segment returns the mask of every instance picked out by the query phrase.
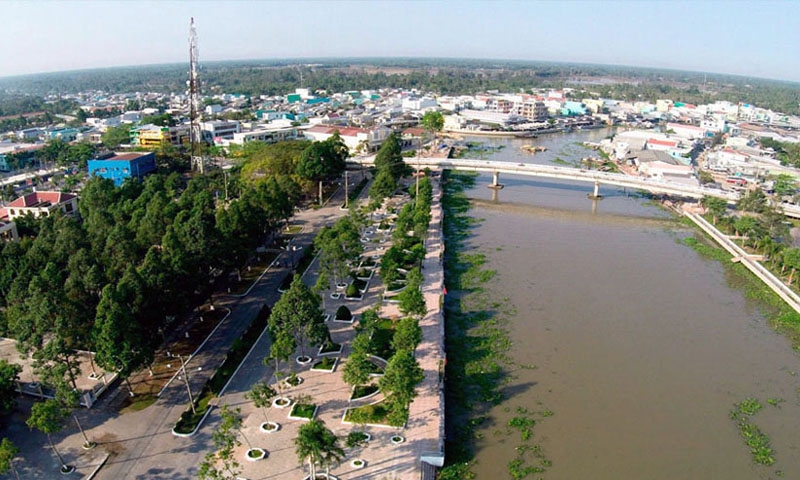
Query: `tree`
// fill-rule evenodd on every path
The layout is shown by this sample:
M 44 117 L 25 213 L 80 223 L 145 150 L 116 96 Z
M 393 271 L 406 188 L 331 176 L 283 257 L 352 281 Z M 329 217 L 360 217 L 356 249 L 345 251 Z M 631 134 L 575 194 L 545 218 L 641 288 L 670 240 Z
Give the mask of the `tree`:
M 407 173 L 407 167 L 403 159 L 400 139 L 396 134 L 392 133 L 383 142 L 374 159 L 374 164 L 380 174 L 381 171 L 387 171 L 395 182 Z
M 198 475 L 199 479 L 218 480 L 234 480 L 239 478 L 240 466 L 234 455 L 235 448 L 241 445 L 237 438 L 237 433 L 240 429 L 242 421 L 239 415 L 239 409 L 231 410 L 225 404 L 220 411 L 220 425 L 213 431 L 212 438 L 216 452 L 209 452 L 205 457 L 199 468 Z M 220 469 L 216 466 L 221 463 Z
M 428 111 L 423 116 L 420 122 L 421 126 L 433 137 L 433 143 L 435 148 L 436 140 L 436 134 L 441 131 L 444 125 L 444 118 L 440 112 L 434 111 Z
M 322 182 L 339 175 L 346 169 L 347 149 L 337 131 L 328 139 L 322 142 L 314 142 L 305 149 L 300 156 L 295 173 L 300 177 L 315 182 L 319 182 L 319 195 L 320 205 L 322 202 Z
M 348 384 L 352 386 L 364 385 L 370 379 L 369 375 L 374 371 L 374 366 L 369 360 L 369 352 L 371 348 L 370 332 L 361 332 L 354 338 L 351 348 L 351 352 L 346 361 L 343 368 L 343 380 Z
M 407 273 L 407 283 L 405 288 L 398 296 L 400 311 L 405 314 L 424 316 L 427 312 L 427 308 L 424 297 L 421 291 L 422 276 L 418 266 Z
M 710 196 L 705 196 L 700 200 L 700 204 L 712 215 L 712 222 L 715 226 L 718 220 L 718 219 L 724 216 L 727 210 L 727 202 L 723 199 Z
M 783 255 L 783 262 L 784 266 L 791 268 L 791 272 L 787 284 L 791 285 L 792 284 L 795 273 L 800 266 L 800 248 L 796 247 L 791 247 L 784 250 Z
M 300 275 L 295 275 L 290 287 L 275 304 L 271 313 L 269 320 L 270 331 L 280 336 L 287 333 L 293 336 L 295 345 L 303 352 L 306 343 L 316 346 L 321 344 L 330 336 L 322 317 L 323 313 L 319 306 L 320 300 L 302 281 Z
M 767 198 L 763 191 L 759 188 L 756 188 L 747 192 L 741 197 L 737 203 L 737 208 L 742 211 L 758 213 L 764 212 L 767 207 Z
M 23 367 L 16 364 L 12 364 L 4 360 L 0 360 L 0 411 L 8 412 L 14 409 L 16 405 L 16 392 L 17 382 Z
M 74 467 L 66 464 L 56 448 L 52 440 L 51 435 L 60 431 L 63 427 L 63 421 L 65 416 L 65 412 L 57 400 L 49 399 L 44 401 L 35 403 L 32 407 L 30 416 L 25 423 L 31 428 L 35 428 L 46 434 L 49 443 L 61 466 L 61 472 L 68 473 L 73 471 Z
M 334 433 L 326 427 L 323 421 L 319 419 L 314 419 L 299 428 L 297 436 L 294 441 L 296 448 L 296 453 L 301 464 L 308 462 L 310 478 L 312 480 L 317 480 L 316 467 L 318 463 L 326 468 L 326 473 L 332 464 L 339 461 L 344 458 L 344 452 L 338 443 L 338 439 Z
M 255 408 L 261 408 L 265 416 L 265 420 L 268 422 L 267 409 L 271 404 L 272 400 L 278 393 L 265 382 L 260 382 L 253 386 L 249 392 L 245 396 L 246 399 L 253 401 Z
M 797 190 L 797 183 L 794 176 L 789 174 L 783 173 L 776 176 L 774 180 L 774 184 L 773 188 L 775 193 L 780 196 L 791 196 L 795 194 Z
M 379 386 L 381 390 L 386 396 L 386 400 L 393 406 L 392 410 L 396 412 L 402 411 L 406 409 L 408 405 L 417 395 L 415 389 L 416 385 L 422 381 L 424 377 L 424 373 L 418 364 L 412 351 L 407 350 L 400 350 L 395 353 L 389 361 L 385 369 L 384 376 L 379 379 Z
M 407 317 L 396 322 L 394 334 L 392 340 L 392 348 L 396 351 L 405 350 L 409 350 L 413 352 L 422 339 L 422 331 L 417 320 L 413 318 Z
M 19 475 L 13 464 L 13 460 L 19 452 L 19 448 L 15 445 L 7 438 L 3 438 L 0 442 L 0 474 L 8 473 L 9 468 L 13 472 L 16 479 L 19 480 Z
M 378 173 L 369 190 L 369 197 L 374 200 L 381 200 L 392 195 L 397 188 L 397 183 L 391 172 L 387 169 L 379 169 Z
M 101 138 L 103 145 L 112 150 L 123 144 L 130 144 L 130 127 L 127 125 L 121 125 L 119 126 L 110 128 L 104 132 Z

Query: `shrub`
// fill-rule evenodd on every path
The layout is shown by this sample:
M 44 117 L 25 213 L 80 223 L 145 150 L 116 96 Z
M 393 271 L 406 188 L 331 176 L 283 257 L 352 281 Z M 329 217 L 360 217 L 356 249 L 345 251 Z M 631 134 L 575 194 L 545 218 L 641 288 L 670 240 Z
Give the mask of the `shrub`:
M 345 442 L 346 447 L 351 448 L 362 446 L 367 443 L 367 434 L 359 431 L 349 432 Z
M 348 321 L 352 319 L 352 314 L 350 310 L 347 306 L 341 305 L 337 310 L 335 315 L 335 319 Z
M 357 287 L 354 283 L 350 283 L 347 288 L 345 292 L 345 296 L 348 297 L 358 297 L 359 295 L 359 291 Z

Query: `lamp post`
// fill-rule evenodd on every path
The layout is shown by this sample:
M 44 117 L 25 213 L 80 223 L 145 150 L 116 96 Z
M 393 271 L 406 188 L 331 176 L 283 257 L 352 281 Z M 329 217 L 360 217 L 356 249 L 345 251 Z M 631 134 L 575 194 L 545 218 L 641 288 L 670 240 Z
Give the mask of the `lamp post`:
M 349 191 L 348 178 L 348 174 L 349 172 L 345 170 L 344 175 L 345 173 L 345 208 L 349 208 Z
M 190 385 L 187 372 L 185 368 L 185 362 L 182 355 L 179 354 L 175 355 L 168 354 L 169 357 L 176 357 L 180 360 L 181 364 L 180 370 L 182 371 L 185 383 L 187 390 L 189 396 L 191 409 L 194 415 L 196 413 L 196 408 L 195 408 L 193 396 Z

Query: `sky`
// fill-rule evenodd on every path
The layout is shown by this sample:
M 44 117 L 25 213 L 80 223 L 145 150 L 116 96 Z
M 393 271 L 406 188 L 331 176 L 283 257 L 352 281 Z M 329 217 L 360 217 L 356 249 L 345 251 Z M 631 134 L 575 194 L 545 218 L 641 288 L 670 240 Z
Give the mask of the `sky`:
M 187 62 L 189 19 L 194 16 L 198 36 L 200 61 L 318 57 L 434 57 L 512 59 L 625 65 L 735 74 L 800 82 L 800 0 L 770 1 L 707 0 L 551 1 L 456 1 L 334 1 L 88 1 L 0 0 L 0 76 L 101 67 Z

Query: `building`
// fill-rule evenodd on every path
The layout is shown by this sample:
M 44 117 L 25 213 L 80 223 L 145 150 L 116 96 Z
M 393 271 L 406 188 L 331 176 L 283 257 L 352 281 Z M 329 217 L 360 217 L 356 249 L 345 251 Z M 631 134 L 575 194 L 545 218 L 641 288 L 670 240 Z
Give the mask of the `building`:
M 352 153 L 360 149 L 366 148 L 366 150 L 371 152 L 377 150 L 383 142 L 393 131 L 387 127 L 380 126 L 368 129 L 348 127 L 335 127 L 320 125 L 316 125 L 304 131 L 306 137 L 315 141 L 325 141 L 338 131 L 342 140 Z M 364 147 L 360 147 L 363 143 Z
M 154 152 L 128 152 L 124 153 L 115 153 L 105 158 L 101 158 L 93 159 L 88 161 L 88 168 L 89 174 L 112 180 L 116 186 L 120 186 L 127 178 L 134 178 L 141 181 L 145 175 L 156 170 L 155 157 Z
M 74 194 L 59 192 L 34 192 L 18 198 L 11 202 L 7 207 L 8 219 L 13 220 L 28 215 L 32 215 L 36 218 L 49 215 L 54 212 L 60 210 L 67 215 L 74 215 L 77 211 L 77 205 L 78 197 Z
M 188 125 L 182 125 L 171 127 L 164 127 L 151 124 L 135 127 L 131 131 L 131 144 L 137 146 L 149 148 L 156 148 L 160 146 L 165 140 L 175 146 L 179 146 L 189 141 L 190 130 Z
M 528 120 L 535 122 L 542 122 L 547 120 L 548 114 L 547 106 L 541 101 L 527 101 L 522 104 L 521 115 Z
M 8 215 L 7 209 L 0 207 L 0 241 L 5 241 L 18 240 L 18 232 L 15 223 L 9 220 Z
M 207 121 L 201 123 L 201 129 L 207 137 L 213 140 L 220 139 L 233 139 L 235 134 L 240 132 L 240 122 L 233 120 L 229 121 Z
M 242 145 L 252 141 L 260 141 L 268 143 L 276 143 L 282 141 L 293 140 L 297 140 L 297 128 L 293 126 L 279 125 L 264 125 L 248 131 L 242 131 L 233 134 L 233 138 L 229 143 Z

